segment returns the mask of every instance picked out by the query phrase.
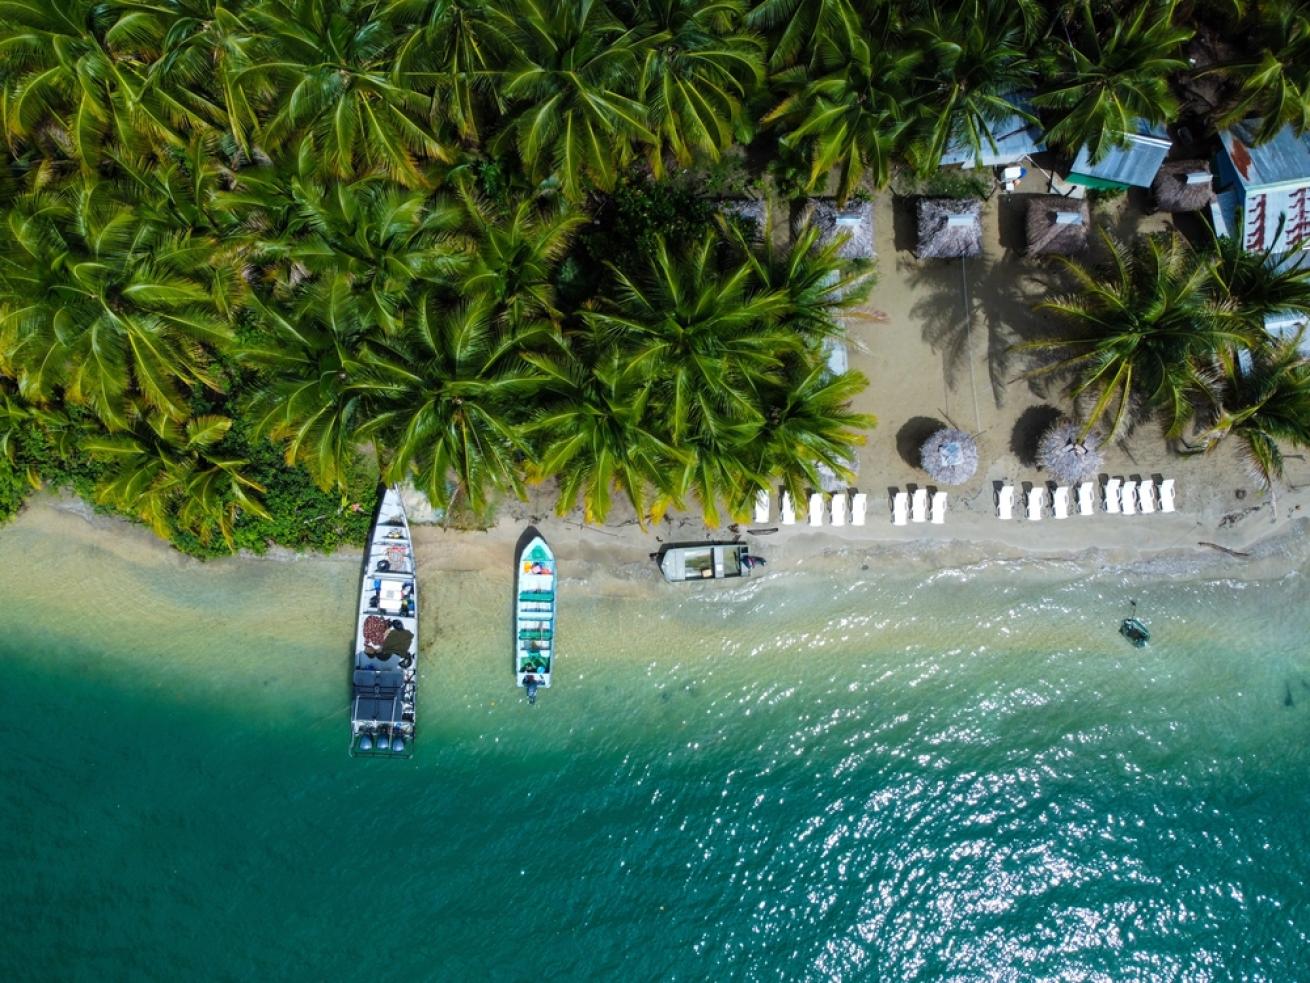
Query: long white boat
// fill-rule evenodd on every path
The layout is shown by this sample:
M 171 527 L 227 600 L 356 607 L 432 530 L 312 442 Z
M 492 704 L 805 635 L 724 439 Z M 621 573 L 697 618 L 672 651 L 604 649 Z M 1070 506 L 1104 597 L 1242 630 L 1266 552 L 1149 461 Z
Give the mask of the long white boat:
M 389 486 L 385 491 L 368 542 L 362 575 L 353 659 L 350 750 L 352 755 L 411 757 L 415 737 L 419 604 L 412 543 L 405 509 L 398 490 Z
M 538 686 L 550 688 L 555 650 L 557 567 L 553 552 L 541 536 L 536 534 L 522 549 L 517 559 L 515 584 L 514 659 L 516 684 L 525 688 L 530 703 L 534 702 Z

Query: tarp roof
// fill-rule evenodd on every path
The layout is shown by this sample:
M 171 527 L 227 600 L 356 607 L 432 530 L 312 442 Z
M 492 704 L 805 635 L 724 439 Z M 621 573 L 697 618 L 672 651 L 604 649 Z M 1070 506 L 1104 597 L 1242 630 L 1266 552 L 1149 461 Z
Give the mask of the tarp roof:
M 1163 125 L 1151 125 L 1139 118 L 1137 131 L 1127 135 L 1129 143 L 1127 147 L 1112 147 L 1103 159 L 1092 165 L 1087 147 L 1081 148 L 1073 163 L 1069 177 L 1070 183 L 1081 183 L 1079 177 L 1091 178 L 1093 185 L 1150 187 L 1172 144 Z
M 1254 146 L 1254 134 L 1258 131 L 1260 119 L 1243 121 L 1220 133 L 1220 138 L 1238 179 L 1248 190 L 1284 183 L 1310 184 L 1310 133 L 1297 137 L 1290 126 L 1285 126 L 1269 142 Z

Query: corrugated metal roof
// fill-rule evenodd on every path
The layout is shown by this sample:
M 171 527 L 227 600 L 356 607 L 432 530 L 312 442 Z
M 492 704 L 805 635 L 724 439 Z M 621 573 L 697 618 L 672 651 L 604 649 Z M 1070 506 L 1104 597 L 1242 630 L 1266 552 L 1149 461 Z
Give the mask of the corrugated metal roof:
M 1027 120 L 1018 113 L 1012 113 L 988 127 L 995 149 L 985 140 L 982 142 L 981 153 L 977 158 L 961 137 L 953 138 L 939 161 L 942 166 L 960 164 L 965 168 L 998 166 L 1016 163 L 1025 157 L 1046 150 L 1040 126 Z M 1026 96 L 1011 100 L 1018 108 L 1032 112 Z
M 1151 185 L 1170 148 L 1170 141 L 1163 125 L 1153 126 L 1140 119 L 1137 132 L 1128 134 L 1129 146 L 1112 148 L 1100 162 L 1092 165 L 1087 147 L 1081 148 L 1070 170 L 1070 180 L 1074 182 L 1079 175 L 1116 185 L 1146 187 Z
M 1274 184 L 1289 183 L 1310 184 L 1310 133 L 1299 137 L 1295 135 L 1290 126 L 1284 127 L 1269 141 L 1257 146 L 1253 145 L 1254 135 L 1258 130 L 1260 119 L 1244 121 L 1221 133 L 1220 138 L 1239 182 L 1249 189 L 1256 189 Z

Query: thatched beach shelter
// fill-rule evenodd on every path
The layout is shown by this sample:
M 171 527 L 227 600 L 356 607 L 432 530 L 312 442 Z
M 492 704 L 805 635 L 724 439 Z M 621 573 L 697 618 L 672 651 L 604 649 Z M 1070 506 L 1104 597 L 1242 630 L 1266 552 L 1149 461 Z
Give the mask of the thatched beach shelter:
M 818 227 L 820 244 L 825 245 L 840 235 L 847 237 L 838 250 L 839 257 L 853 260 L 872 259 L 876 256 L 874 244 L 874 212 L 872 201 L 852 201 L 839 208 L 834 198 L 809 198 L 802 203 L 793 218 L 793 233 L 797 234 L 807 225 Z
M 1049 428 L 1039 439 L 1037 451 L 1038 464 L 1060 483 L 1071 484 L 1091 479 L 1099 472 L 1103 464 L 1103 456 L 1099 450 L 1104 436 L 1097 430 L 1092 430 L 1080 442 L 1079 435 L 1081 428 L 1067 418 L 1062 418 Z
M 1090 212 L 1086 200 L 1053 195 L 1029 195 L 1027 218 L 1027 255 L 1073 255 L 1084 252 L 1088 248 L 1090 227 Z
M 1166 163 L 1162 166 L 1151 186 L 1152 194 L 1156 206 L 1159 210 L 1172 213 L 1201 210 L 1208 207 L 1216 198 L 1210 166 L 1206 160 L 1189 160 Z
M 918 238 L 915 253 L 920 258 L 956 258 L 981 255 L 982 247 L 981 203 L 978 199 L 920 198 L 916 204 Z
M 973 437 L 959 429 L 943 428 L 932 435 L 923 444 L 920 452 L 922 468 L 937 482 L 948 485 L 958 485 L 968 480 L 976 472 L 978 465 L 978 449 Z
M 727 198 L 719 200 L 719 210 L 728 219 L 742 226 L 752 235 L 757 238 L 763 233 L 766 221 L 766 209 L 765 202 L 759 199 L 741 198 Z

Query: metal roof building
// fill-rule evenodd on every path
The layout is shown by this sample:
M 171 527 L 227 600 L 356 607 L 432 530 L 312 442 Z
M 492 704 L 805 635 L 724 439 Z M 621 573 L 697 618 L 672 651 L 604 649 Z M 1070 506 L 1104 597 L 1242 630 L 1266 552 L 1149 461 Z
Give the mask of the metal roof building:
M 1217 157 L 1216 175 L 1223 194 L 1210 209 L 1217 233 L 1239 236 L 1248 251 L 1269 250 L 1276 255 L 1285 252 L 1310 239 L 1310 134 L 1297 137 L 1289 126 L 1279 131 L 1272 140 L 1258 146 L 1252 145 L 1260 120 L 1247 120 L 1220 134 L 1223 150 Z
M 1046 149 L 1041 127 L 1015 111 L 988 125 L 988 139 L 984 138 L 978 156 L 958 132 L 949 143 L 940 160 L 940 166 L 960 165 L 964 168 L 1003 166 L 1016 163 L 1026 157 Z M 1010 100 L 1018 109 L 1033 114 L 1026 96 Z
M 1069 183 L 1095 189 L 1123 189 L 1134 186 L 1150 187 L 1171 147 L 1171 142 L 1163 125 L 1151 125 L 1139 118 L 1136 132 L 1126 134 L 1128 145 L 1124 147 L 1112 147 L 1101 161 L 1092 164 L 1087 148 L 1083 147 L 1075 158 L 1068 177 Z

